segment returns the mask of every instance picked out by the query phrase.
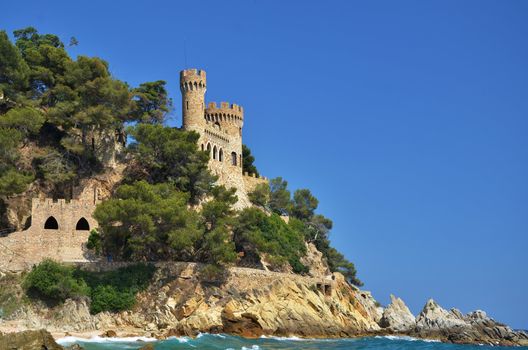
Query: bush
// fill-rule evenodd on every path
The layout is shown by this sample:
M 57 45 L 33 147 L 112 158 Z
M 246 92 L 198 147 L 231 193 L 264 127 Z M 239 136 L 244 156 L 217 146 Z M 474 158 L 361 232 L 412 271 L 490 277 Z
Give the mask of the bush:
M 95 229 L 91 229 L 87 244 L 87 248 L 94 251 L 96 254 L 100 254 L 102 250 L 102 244 L 101 237 L 97 230 Z
M 144 264 L 137 264 L 106 272 L 92 272 L 62 265 L 52 260 L 45 260 L 34 268 L 26 277 L 23 284 L 26 290 L 31 294 L 44 300 L 63 301 L 68 298 L 84 296 L 89 296 L 91 300 L 90 311 L 95 314 L 104 311 L 119 311 L 129 309 L 135 304 L 135 293 L 145 290 L 148 286 L 155 272 L 155 266 Z
M 34 267 L 25 279 L 23 285 L 26 290 L 31 293 L 35 293 L 40 297 L 44 299 L 49 299 L 55 301 L 63 301 L 68 298 L 72 298 L 89 295 L 91 290 L 83 279 L 75 278 L 73 274 L 74 269 L 60 264 L 52 260 L 45 260 L 38 265 Z
M 306 252 L 306 248 L 302 233 L 297 231 L 291 226 L 285 223 L 278 214 L 267 215 L 260 210 L 253 208 L 249 208 L 243 210 L 239 215 L 238 219 L 233 228 L 235 241 L 238 251 L 256 251 L 260 256 L 260 253 L 268 254 L 267 260 L 271 262 L 273 266 L 279 266 L 285 263 L 290 263 L 295 272 L 301 273 L 308 270 L 298 261 Z
M 133 307 L 135 303 L 135 294 L 130 291 L 120 291 L 111 285 L 100 285 L 92 292 L 90 310 L 93 315 L 104 311 L 111 311 L 115 312 L 129 309 Z

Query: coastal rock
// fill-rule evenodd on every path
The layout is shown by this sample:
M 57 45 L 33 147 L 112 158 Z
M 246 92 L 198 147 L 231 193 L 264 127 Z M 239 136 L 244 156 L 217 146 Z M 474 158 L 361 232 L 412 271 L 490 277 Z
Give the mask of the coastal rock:
M 402 299 L 398 298 L 391 294 L 390 296 L 391 302 L 387 308 L 383 312 L 383 314 L 378 324 L 383 328 L 387 328 L 395 332 L 403 332 L 408 331 L 415 327 L 416 321 L 414 316 L 405 304 Z
M 316 246 L 312 243 L 306 243 L 307 250 L 306 255 L 301 258 L 300 260 L 302 264 L 308 267 L 310 275 L 316 277 L 322 277 L 330 275 L 330 271 L 323 257 L 322 253 L 317 250 Z
M 525 332 L 512 330 L 511 328 L 488 317 L 485 312 L 478 310 L 463 316 L 459 310 L 455 309 L 448 311 L 442 308 L 432 300 L 429 300 L 420 314 L 417 318 L 416 326 L 414 330 L 409 333 L 412 336 L 423 338 L 434 339 L 455 343 L 485 344 L 506 346 L 517 345 L 523 346 L 528 345 L 528 336 Z
M 429 299 L 416 319 L 416 326 L 419 330 L 426 331 L 432 330 L 435 331 L 439 330 L 463 327 L 467 326 L 466 322 L 455 314 L 444 309 L 432 299 Z
M 13 333 L 8 333 L 0 336 L 0 349 L 4 350 L 33 350 L 37 349 L 56 350 L 63 350 L 63 347 L 57 344 L 51 334 L 45 330 L 28 330 L 23 332 Z
M 369 291 L 357 290 L 359 296 L 358 300 L 365 309 L 371 319 L 373 319 L 378 325 L 383 313 L 383 307 L 377 302 Z

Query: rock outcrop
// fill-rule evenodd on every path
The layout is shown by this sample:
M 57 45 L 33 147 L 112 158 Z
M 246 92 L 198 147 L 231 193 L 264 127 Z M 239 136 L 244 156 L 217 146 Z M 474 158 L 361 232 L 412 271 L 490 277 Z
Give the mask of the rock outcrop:
M 422 338 L 434 338 L 453 343 L 468 343 L 498 345 L 507 346 L 516 345 L 528 346 L 528 336 L 525 332 L 512 330 L 511 328 L 488 317 L 485 312 L 479 310 L 469 313 L 464 316 L 458 309 L 445 310 L 432 300 L 429 300 L 426 304 L 416 320 L 416 327 L 408 334 Z
M 42 305 L 25 305 L 11 316 L 20 328 L 45 328 L 53 332 L 85 332 L 98 331 L 107 333 L 113 330 L 119 335 L 134 334 L 145 336 L 164 337 L 178 335 L 194 336 L 201 332 L 234 334 L 250 337 L 265 335 L 318 337 L 336 337 L 369 334 L 380 329 L 374 317 L 377 309 L 369 293 L 358 290 L 347 283 L 341 274 L 336 273 L 325 278 L 304 277 L 297 275 L 242 268 L 232 268 L 212 279 L 202 274 L 203 265 L 188 263 L 160 263 L 154 280 L 148 290 L 138 294 L 135 310 L 116 313 L 105 312 L 90 316 L 87 300 L 69 300 L 51 310 Z
M 86 332 L 111 336 L 128 336 L 132 335 L 162 338 L 170 336 L 194 336 L 200 333 L 226 333 L 249 337 L 258 337 L 264 335 L 313 337 L 350 337 L 362 335 L 396 334 L 455 343 L 480 343 L 498 345 L 528 345 L 528 336 L 493 320 L 480 310 L 464 315 L 456 309 L 446 310 L 432 300 L 428 301 L 415 321 L 413 316 L 402 300 L 391 295 L 391 304 L 383 310 L 370 294 L 349 285 L 341 274 L 335 273 L 324 278 L 310 277 L 244 268 L 231 268 L 214 276 L 205 273 L 203 265 L 188 263 L 158 263 L 155 277 L 148 289 L 137 296 L 137 304 L 133 310 L 116 313 L 103 312 L 96 315 L 90 315 L 88 299 L 70 300 L 53 308 L 48 308 L 42 303 L 20 303 L 20 309 L 14 312 L 0 324 L 0 329 L 46 329 L 55 333 L 79 333 Z M 119 263 L 101 264 L 93 264 L 91 269 L 101 271 L 124 266 Z M 24 295 L 20 287 L 10 289 L 12 295 Z
M 402 299 L 398 298 L 391 294 L 391 302 L 388 307 L 384 309 L 382 316 L 378 324 L 383 328 L 387 328 L 394 332 L 404 332 L 412 330 L 416 326 L 416 321 L 414 316 L 405 304 Z
M 460 317 L 460 313 L 450 312 L 444 309 L 440 306 L 432 299 L 429 299 L 416 319 L 416 325 L 418 329 L 426 331 L 433 331 L 460 327 L 464 327 L 467 323 Z
M 38 350 L 42 349 L 51 350 L 63 350 L 64 348 L 56 343 L 51 334 L 45 330 L 28 330 L 23 332 L 13 333 L 7 333 L 3 335 L 0 335 L 0 350 Z

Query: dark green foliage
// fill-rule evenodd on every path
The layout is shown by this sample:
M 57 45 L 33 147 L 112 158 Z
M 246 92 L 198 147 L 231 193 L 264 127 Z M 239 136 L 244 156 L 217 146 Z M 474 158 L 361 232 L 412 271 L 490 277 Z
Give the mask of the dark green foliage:
M 262 208 L 266 209 L 269 207 L 270 197 L 270 188 L 268 183 L 262 183 L 257 185 L 253 191 L 248 194 L 248 196 L 252 204 L 256 205 Z
M 63 301 L 69 298 L 84 296 L 89 294 L 89 288 L 86 283 L 82 279 L 74 277 L 74 268 L 65 266 L 51 260 L 45 260 L 33 268 L 26 277 L 23 284 L 24 288 L 29 292 L 35 294 L 40 297 L 56 301 Z
M 195 204 L 211 191 L 216 177 L 211 175 L 207 168 L 208 156 L 205 152 L 199 151 L 196 144 L 199 137 L 197 133 L 184 131 L 174 128 L 166 127 L 158 125 L 139 124 L 127 131 L 134 138 L 134 142 L 129 145 L 130 152 L 138 161 L 131 166 L 129 172 L 129 181 L 143 179 L 151 183 L 173 183 L 178 190 L 189 194 L 190 203 Z
M 237 246 L 237 250 L 248 252 L 255 251 L 258 253 L 266 253 L 276 260 L 279 265 L 282 262 L 289 262 L 291 266 L 299 272 L 307 271 L 302 266 L 299 260 L 306 252 L 304 241 L 301 233 L 295 230 L 287 224 L 276 214 L 269 216 L 260 210 L 253 208 L 244 209 L 241 213 L 240 213 L 233 229 L 234 233 L 234 239 Z
M 52 148 L 47 148 L 45 154 L 34 159 L 34 165 L 36 169 L 37 177 L 43 179 L 52 184 L 58 185 L 67 183 L 76 177 L 75 166 L 70 160 L 66 158 L 58 151 Z
M 145 290 L 148 286 L 154 274 L 156 268 L 152 265 L 140 264 L 124 267 L 113 271 L 103 272 L 91 272 L 63 265 L 51 260 L 45 260 L 35 267 L 25 278 L 23 285 L 30 295 L 47 300 L 61 302 L 69 298 L 74 298 L 86 296 L 91 298 L 90 310 L 93 314 L 104 311 L 119 311 L 129 309 L 134 306 L 136 293 Z
M 311 194 L 310 190 L 306 189 L 300 189 L 295 191 L 292 203 L 290 210 L 290 215 L 301 220 L 307 220 L 311 218 L 314 214 L 314 212 L 318 205 L 318 200 Z
M 145 264 L 135 264 L 112 271 L 102 272 L 93 272 L 76 269 L 75 275 L 79 278 L 85 281 L 90 288 L 91 292 L 90 296 L 91 300 L 90 309 L 91 313 L 95 314 L 104 311 L 119 311 L 129 309 L 133 307 L 135 303 L 135 295 L 139 292 L 145 290 L 149 285 L 154 275 L 156 269 L 153 265 Z
M 234 213 L 232 206 L 237 200 L 234 187 L 228 190 L 221 186 L 217 186 L 212 189 L 213 199 L 203 204 L 201 212 L 205 234 L 199 252 L 199 261 L 218 265 L 221 264 L 226 264 L 234 262 L 236 258 L 235 246 L 231 239 L 230 228 L 232 226 Z
M 4 95 L 4 99 L 0 101 L 0 113 L 13 105 L 22 99 L 21 92 L 25 90 L 28 86 L 28 82 L 29 68 L 16 46 L 11 43 L 5 31 L 0 31 L 0 95 Z
M 113 198 L 98 205 L 93 216 L 98 220 L 101 229 L 105 253 L 110 254 L 117 259 L 140 261 L 171 260 L 189 260 L 194 255 L 196 242 L 201 238 L 202 232 L 198 226 L 199 218 L 197 213 L 187 208 L 188 195 L 176 190 L 174 186 L 166 183 L 152 185 L 144 181 L 137 181 L 130 185 L 123 185 L 118 188 Z
M 287 215 L 289 211 L 291 203 L 290 202 L 291 193 L 287 188 L 288 183 L 280 177 L 278 177 L 271 180 L 269 185 L 270 187 L 270 193 L 269 208 L 275 213 L 282 215 Z
M 54 186 L 56 195 L 64 195 L 64 189 L 78 180 L 102 169 L 101 159 L 102 139 L 114 137 L 116 130 L 121 131 L 126 121 L 161 122 L 171 106 L 163 81 L 143 83 L 137 88 L 130 89 L 126 83 L 114 78 L 110 73 L 108 63 L 99 58 L 80 56 L 75 60 L 70 57 L 59 37 L 52 34 L 40 34 L 33 26 L 14 31 L 15 45 L 11 43 L 6 33 L 0 31 L 0 179 L 1 195 L 8 195 L 24 191 L 34 177 L 41 179 L 44 187 L 50 184 Z M 29 141 L 33 141 L 35 145 L 44 149 L 45 153 L 37 152 L 30 167 L 19 163 L 18 149 Z M 10 139 L 9 145 L 3 140 L 5 132 Z M 73 37 L 69 45 L 77 45 L 77 40 Z M 2 156 L 9 154 L 9 160 Z
M 259 173 L 255 165 L 253 164 L 255 160 L 254 156 L 251 153 L 251 151 L 249 147 L 245 145 L 242 145 L 242 158 L 243 172 L 246 172 L 250 174 L 255 174 L 258 178 L 259 174 Z
M 172 100 L 169 98 L 165 86 L 167 82 L 160 80 L 159 81 L 143 83 L 137 88 L 132 90 L 134 105 L 132 112 L 133 118 L 137 121 L 145 123 L 161 124 L 164 120 L 172 105 Z
M 102 243 L 101 236 L 98 232 L 97 229 L 91 229 L 87 244 L 87 248 L 94 251 L 96 254 L 100 254 L 102 251 Z
M 113 286 L 109 285 L 103 285 L 97 287 L 92 293 L 90 308 L 90 313 L 95 314 L 105 311 L 110 311 L 115 312 L 129 309 L 133 307 L 135 303 L 135 295 L 130 292 L 122 292 L 117 290 Z

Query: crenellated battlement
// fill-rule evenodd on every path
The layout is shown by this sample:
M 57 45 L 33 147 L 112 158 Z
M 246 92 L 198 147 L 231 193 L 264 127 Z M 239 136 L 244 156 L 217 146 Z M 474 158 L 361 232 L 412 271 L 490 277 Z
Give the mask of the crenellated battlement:
M 243 149 L 242 144 L 244 120 L 244 108 L 238 104 L 226 102 L 212 102 L 206 103 L 205 96 L 206 88 L 206 78 L 205 71 L 194 69 L 188 69 L 180 72 L 180 83 L 182 94 L 182 129 L 191 130 L 199 133 L 198 148 L 209 154 L 209 170 L 218 177 L 217 183 L 237 190 L 236 194 L 238 198 L 235 208 L 240 209 L 252 205 L 247 194 L 260 184 L 269 182 L 267 178 L 243 173 Z
M 253 173 L 251 174 L 247 172 L 244 172 L 243 175 L 245 177 L 247 177 L 261 180 L 266 181 L 268 181 L 268 178 L 263 176 L 258 175 Z
M 206 90 L 206 73 L 204 70 L 190 69 L 180 71 L 180 88 L 182 92 L 192 91 L 197 90 Z
M 41 210 L 52 209 L 60 209 L 64 210 L 69 208 L 92 207 L 96 205 L 98 201 L 95 197 L 93 200 L 77 199 L 71 199 L 69 200 L 65 199 L 61 199 L 43 198 L 45 199 L 37 198 L 32 198 L 32 208 L 40 208 Z
M 243 107 L 236 104 L 231 104 L 227 102 L 221 102 L 219 108 L 216 102 L 209 102 L 207 107 L 205 111 L 205 118 L 207 121 L 230 122 L 239 123 L 243 122 L 244 114 Z

